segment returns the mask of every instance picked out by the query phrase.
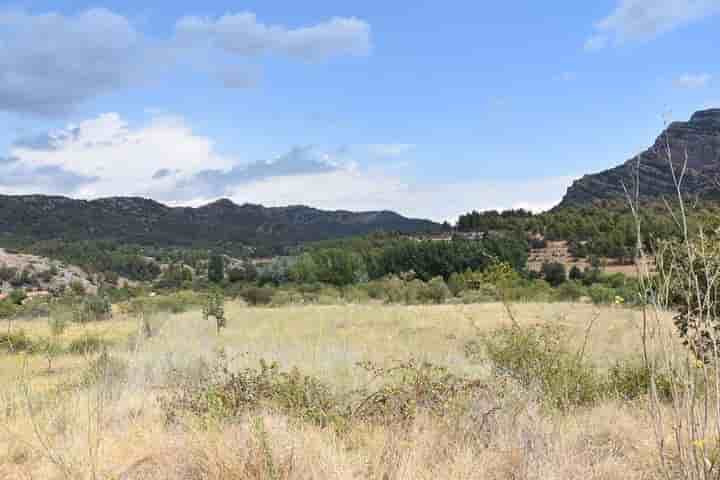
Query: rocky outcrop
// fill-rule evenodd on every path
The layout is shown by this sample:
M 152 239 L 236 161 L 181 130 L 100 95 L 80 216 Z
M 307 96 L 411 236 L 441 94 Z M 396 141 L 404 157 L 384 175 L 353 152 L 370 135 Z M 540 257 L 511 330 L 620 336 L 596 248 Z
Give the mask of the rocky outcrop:
M 619 166 L 602 172 L 585 176 L 575 181 L 568 190 L 559 206 L 573 206 L 590 204 L 600 200 L 624 199 L 623 184 L 631 189 L 635 184 L 635 178 L 639 172 L 640 196 L 646 200 L 654 200 L 667 196 L 675 195 L 675 185 L 671 163 L 678 175 L 687 159 L 687 169 L 683 182 L 683 191 L 685 195 L 707 199 L 720 199 L 720 187 L 718 183 L 720 176 L 720 109 L 711 109 L 696 112 L 688 122 L 672 122 L 649 149 Z

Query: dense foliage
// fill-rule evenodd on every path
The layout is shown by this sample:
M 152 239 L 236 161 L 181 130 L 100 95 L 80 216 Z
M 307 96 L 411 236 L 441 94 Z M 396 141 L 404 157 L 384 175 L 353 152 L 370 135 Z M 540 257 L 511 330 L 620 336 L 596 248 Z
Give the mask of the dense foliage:
M 454 274 L 468 270 L 483 270 L 493 263 L 506 262 L 519 271 L 524 271 L 527 259 L 527 242 L 521 238 L 507 236 L 503 237 L 490 237 L 484 240 L 422 241 L 400 238 L 381 240 L 377 237 L 362 239 L 352 239 L 342 243 L 336 242 L 331 245 L 316 246 L 300 256 L 290 269 L 289 278 L 294 281 L 308 283 L 317 281 L 340 286 L 348 285 L 370 279 L 377 279 L 391 275 L 411 275 L 427 282 L 437 277 L 447 280 Z
M 536 234 L 541 235 L 544 240 L 564 240 L 569 242 L 571 253 L 578 257 L 596 256 L 627 260 L 633 257 L 637 240 L 637 233 L 635 221 L 629 208 L 622 202 L 607 202 L 591 206 L 557 208 L 537 215 L 523 210 L 472 212 L 460 216 L 456 227 L 460 232 L 475 231 L 483 232 L 506 231 L 529 235 Z M 640 221 L 647 246 L 652 247 L 657 239 L 667 239 L 676 237 L 679 230 L 664 204 L 649 204 L 640 209 Z M 689 218 L 690 229 L 697 229 L 698 225 L 717 226 L 720 215 L 720 208 L 715 204 L 708 203 L 698 205 L 693 209 Z

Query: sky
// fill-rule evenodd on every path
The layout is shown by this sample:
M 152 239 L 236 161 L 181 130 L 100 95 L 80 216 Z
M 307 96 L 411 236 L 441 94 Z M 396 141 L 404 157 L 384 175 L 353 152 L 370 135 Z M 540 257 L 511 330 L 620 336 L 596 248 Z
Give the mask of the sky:
M 200 205 L 222 198 L 271 206 L 304 204 L 324 209 L 391 210 L 413 217 L 453 220 L 464 211 L 509 208 L 548 209 L 558 202 L 573 179 L 619 164 L 651 145 L 667 120 L 686 120 L 695 110 L 720 106 L 720 0 L 596 0 L 592 2 L 516 0 L 502 2 L 397 0 L 393 1 L 165 1 L 53 2 L 29 0 L 0 5 L 0 194 L 57 194 L 80 198 L 141 195 L 172 205 Z

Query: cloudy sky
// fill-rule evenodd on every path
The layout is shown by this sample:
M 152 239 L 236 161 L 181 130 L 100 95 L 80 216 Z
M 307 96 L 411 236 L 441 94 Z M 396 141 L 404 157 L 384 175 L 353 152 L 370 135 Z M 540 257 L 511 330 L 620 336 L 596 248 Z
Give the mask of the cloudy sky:
M 70 0 L 64 2 L 24 1 L 0 7 L 0 194 L 49 193 L 84 198 L 138 194 L 176 205 L 198 205 L 220 198 L 270 205 L 304 204 L 329 209 L 393 209 L 408 215 L 451 220 L 464 210 L 519 207 L 545 209 L 556 203 L 574 177 L 616 165 L 652 143 L 666 118 L 685 119 L 695 110 L 720 105 L 720 69 L 716 46 L 720 44 L 720 0 L 598 0 L 593 2 L 516 0 L 499 2 L 412 0 L 383 1 L 269 0 L 185 2 L 124 0 L 98 3 Z

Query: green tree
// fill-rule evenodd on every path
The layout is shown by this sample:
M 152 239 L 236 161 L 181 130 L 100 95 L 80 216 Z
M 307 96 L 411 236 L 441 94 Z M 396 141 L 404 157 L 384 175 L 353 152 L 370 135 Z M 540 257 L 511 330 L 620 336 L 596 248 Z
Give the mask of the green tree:
M 312 258 L 316 268 L 317 279 L 322 282 L 338 286 L 344 286 L 359 282 L 366 281 L 368 276 L 365 264 L 360 256 L 353 252 L 337 248 L 331 248 L 318 251 L 313 254 Z
M 42 344 L 42 352 L 46 359 L 48 367 L 48 371 L 52 371 L 52 363 L 55 358 L 62 353 L 61 335 L 66 331 L 67 323 L 62 316 L 51 315 L 48 319 L 48 323 L 51 333 L 50 337 L 44 340 Z
M 221 329 L 226 326 L 226 322 L 224 306 L 224 296 L 221 290 L 217 289 L 211 289 L 206 296 L 203 308 L 203 315 L 206 320 L 210 317 L 215 317 L 217 334 L 220 334 Z
M 573 265 L 569 272 L 569 279 L 572 280 L 576 281 L 580 281 L 583 279 L 584 275 L 582 271 L 577 265 Z
M 209 256 L 208 267 L 208 280 L 213 283 L 221 283 L 224 279 L 224 260 L 222 255 L 216 254 L 212 254 Z
M 318 281 L 318 267 L 312 254 L 308 253 L 305 253 L 300 256 L 290 270 L 289 275 L 290 280 L 300 283 L 313 283 Z
M 566 271 L 565 267 L 562 263 L 556 262 L 547 262 L 542 265 L 541 272 L 543 277 L 551 286 L 556 287 L 564 283 L 567 279 Z
M 435 277 L 428 282 L 423 290 L 422 288 L 420 296 L 424 300 L 439 304 L 444 303 L 451 293 L 442 277 Z
M 448 280 L 447 285 L 451 293 L 455 296 L 457 296 L 464 291 L 467 287 L 467 282 L 464 274 L 457 272 L 453 272 Z

